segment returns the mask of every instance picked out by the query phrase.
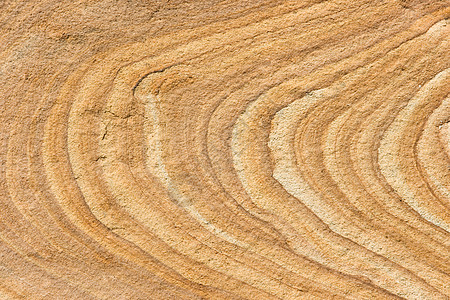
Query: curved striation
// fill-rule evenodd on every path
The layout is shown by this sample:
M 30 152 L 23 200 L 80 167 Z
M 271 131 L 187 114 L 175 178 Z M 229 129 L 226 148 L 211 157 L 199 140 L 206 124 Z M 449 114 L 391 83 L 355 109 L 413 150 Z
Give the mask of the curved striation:
M 450 2 L 445 0 L 357 1 L 185 1 L 93 1 L 5 1 L 0 4 L 0 87 L 0 299 L 449 299 L 450 293 Z

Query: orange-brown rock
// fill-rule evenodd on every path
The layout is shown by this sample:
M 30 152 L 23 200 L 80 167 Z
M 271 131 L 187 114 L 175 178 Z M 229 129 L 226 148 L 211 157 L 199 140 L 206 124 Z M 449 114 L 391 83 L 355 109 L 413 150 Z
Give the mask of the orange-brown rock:
M 262 0 L 224 1 L 52 0 L 2 0 L 0 10 L 0 299 L 441 299 L 450 299 L 450 4 L 449 0 L 328 0 L 280 1 Z

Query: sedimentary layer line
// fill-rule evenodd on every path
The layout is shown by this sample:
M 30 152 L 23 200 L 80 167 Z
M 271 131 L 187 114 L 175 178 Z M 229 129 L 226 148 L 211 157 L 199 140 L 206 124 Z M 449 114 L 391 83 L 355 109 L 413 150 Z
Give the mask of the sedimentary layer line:
M 3 1 L 0 5 L 0 277 L 0 299 L 449 299 L 450 293 L 450 1 L 437 0 L 355 1 L 342 0 L 270 1 L 45 1 Z

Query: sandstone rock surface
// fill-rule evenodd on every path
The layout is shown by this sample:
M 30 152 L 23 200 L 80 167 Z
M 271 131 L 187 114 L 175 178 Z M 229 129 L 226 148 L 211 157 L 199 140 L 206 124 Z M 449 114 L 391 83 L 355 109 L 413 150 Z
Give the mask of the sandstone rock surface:
M 301 0 L 297 1 L 241 0 L 158 1 L 118 0 L 91 1 L 85 0 L 2 0 L 0 10 L 0 299 L 435 299 L 450 299 L 450 3 L 444 0 Z

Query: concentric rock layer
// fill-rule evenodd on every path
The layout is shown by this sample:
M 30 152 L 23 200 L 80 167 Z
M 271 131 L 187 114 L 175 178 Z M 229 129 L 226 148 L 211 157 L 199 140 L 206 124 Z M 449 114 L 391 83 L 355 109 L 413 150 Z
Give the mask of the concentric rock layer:
M 112 0 L 100 1 L 0 0 L 0 299 L 441 299 L 450 299 L 450 4 L 448 0 L 215 1 L 162 1 Z

